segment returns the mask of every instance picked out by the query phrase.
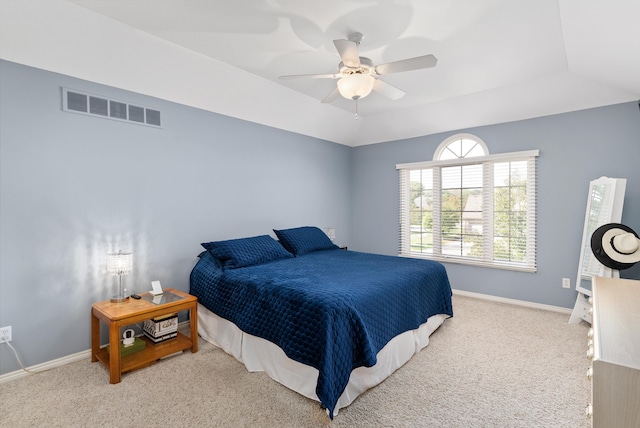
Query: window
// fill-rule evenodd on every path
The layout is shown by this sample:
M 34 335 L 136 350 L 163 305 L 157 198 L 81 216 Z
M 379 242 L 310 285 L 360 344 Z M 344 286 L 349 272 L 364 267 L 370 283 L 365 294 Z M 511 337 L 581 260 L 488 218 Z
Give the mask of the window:
M 535 230 L 536 220 L 535 173 L 537 150 L 490 155 L 486 144 L 477 137 L 469 134 L 458 134 L 447 139 L 436 150 L 433 161 L 397 165 L 400 177 L 400 255 L 433 259 L 443 261 L 534 272 L 536 268 L 536 253 Z

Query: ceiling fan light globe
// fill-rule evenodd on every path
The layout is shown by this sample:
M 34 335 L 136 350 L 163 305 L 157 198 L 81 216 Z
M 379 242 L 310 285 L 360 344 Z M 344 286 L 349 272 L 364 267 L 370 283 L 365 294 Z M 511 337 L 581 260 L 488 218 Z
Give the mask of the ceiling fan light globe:
M 343 97 L 347 99 L 356 100 L 363 98 L 369 95 L 372 91 L 375 79 L 370 74 L 359 74 L 355 73 L 353 74 L 342 77 L 337 83 L 338 90 Z

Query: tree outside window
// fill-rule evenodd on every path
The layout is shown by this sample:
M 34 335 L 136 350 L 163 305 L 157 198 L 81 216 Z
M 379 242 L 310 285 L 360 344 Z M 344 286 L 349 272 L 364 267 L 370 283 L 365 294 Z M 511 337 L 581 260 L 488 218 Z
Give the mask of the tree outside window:
M 497 155 L 489 155 L 486 144 L 473 135 L 465 134 L 446 139 L 435 152 L 434 161 L 397 166 L 401 173 L 401 255 L 434 258 L 448 261 L 465 262 L 526 270 L 535 270 L 535 163 L 536 151 Z

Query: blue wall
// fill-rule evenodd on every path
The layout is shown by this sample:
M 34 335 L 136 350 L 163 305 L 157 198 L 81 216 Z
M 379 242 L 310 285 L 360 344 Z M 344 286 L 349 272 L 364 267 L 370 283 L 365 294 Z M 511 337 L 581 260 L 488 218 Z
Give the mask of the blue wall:
M 5 61 L 0 63 L 0 326 L 13 326 L 13 341 L 28 366 L 87 350 L 90 346 L 89 314 L 92 302 L 108 299 L 115 291 L 117 280 L 106 273 L 106 253 L 120 249 L 134 252 L 134 272 L 124 280 L 130 292 L 148 291 L 151 280 L 160 280 L 164 286 L 188 291 L 188 275 L 201 249 L 200 242 L 269 233 L 271 229 L 304 225 L 335 226 L 338 243 L 356 250 L 395 255 L 398 248 L 398 177 L 396 163 L 430 160 L 436 147 L 447 137 L 458 132 L 470 132 L 484 139 L 492 153 L 539 149 L 538 170 L 538 272 L 534 274 L 447 264 L 453 288 L 571 308 L 577 292 L 560 288 L 562 276 L 575 281 L 589 180 L 605 175 L 628 178 L 623 221 L 640 233 L 640 110 L 633 103 L 354 148 L 344 146 Z M 160 129 L 61 111 L 61 86 L 162 110 L 163 124 Z M 0 347 L 0 374 L 19 369 L 7 347 Z M 640 278 L 640 265 L 623 272 L 623 277 Z
M 492 154 L 534 149 L 539 149 L 537 192 L 537 273 L 525 273 L 446 263 L 453 288 L 462 290 L 569 308 L 573 307 L 576 296 L 575 287 L 589 182 L 602 176 L 628 179 L 622 221 L 640 234 L 640 111 L 636 102 L 515 122 L 481 127 L 387 143 L 357 147 L 353 152 L 353 250 L 390 254 L 398 254 L 398 203 L 399 197 L 397 163 L 431 160 L 438 145 L 449 136 L 461 132 L 474 133 L 487 144 Z M 640 279 L 640 263 L 620 273 L 622 277 Z M 561 277 L 571 278 L 572 290 L 561 288 Z
M 200 242 L 271 233 L 271 229 L 311 225 L 335 227 L 338 244 L 350 244 L 350 154 L 351 148 L 56 74 L 8 62 L 0 61 L 0 174 L 0 326 L 12 326 L 13 342 L 28 366 L 90 349 L 90 307 L 93 302 L 108 299 L 115 293 L 117 281 L 106 273 L 106 253 L 120 250 L 133 252 L 135 270 L 123 280 L 130 293 L 148 291 L 152 280 L 160 280 L 163 286 L 189 291 L 188 277 L 201 249 Z M 60 108 L 61 86 L 162 110 L 163 129 L 64 112 Z M 19 369 L 9 348 L 0 346 L 0 374 Z

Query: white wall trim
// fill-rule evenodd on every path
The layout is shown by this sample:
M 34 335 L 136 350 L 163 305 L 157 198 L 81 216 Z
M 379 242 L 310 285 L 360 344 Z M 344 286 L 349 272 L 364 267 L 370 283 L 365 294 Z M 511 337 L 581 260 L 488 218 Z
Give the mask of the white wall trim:
M 86 350 L 80 352 L 56 359 L 29 367 L 26 368 L 33 372 L 40 372 L 63 366 L 72 363 L 80 361 L 84 359 L 89 359 L 91 356 L 91 350 Z M 22 378 L 37 373 L 30 373 L 24 370 L 20 369 L 0 376 L 0 384 Z
M 567 308 L 519 300 L 500 297 L 484 294 L 461 290 L 453 289 L 453 294 L 463 296 L 485 300 L 509 304 L 531 308 L 544 310 L 566 314 L 570 315 L 572 311 L 572 308 Z
M 453 294 L 468 297 L 497 302 L 561 313 L 570 315 L 572 310 L 570 308 L 566 308 L 506 298 L 461 290 L 453 289 Z M 73 354 L 26 368 L 31 371 L 36 372 L 44 371 L 59 367 L 86 359 L 91 358 L 91 349 Z M 33 374 L 20 369 L 0 376 L 0 384 L 22 378 Z M 180 322 L 181 325 L 186 322 Z
M 87 350 L 83 351 L 46 362 L 28 367 L 26 368 L 32 372 L 28 372 L 21 369 L 1 375 L 0 376 L 0 384 L 22 378 L 27 376 L 59 367 L 86 359 L 91 359 L 91 349 Z M 178 329 L 184 328 L 188 328 L 189 324 L 188 320 L 179 322 Z M 172 354 L 166 357 L 168 357 L 175 354 Z

